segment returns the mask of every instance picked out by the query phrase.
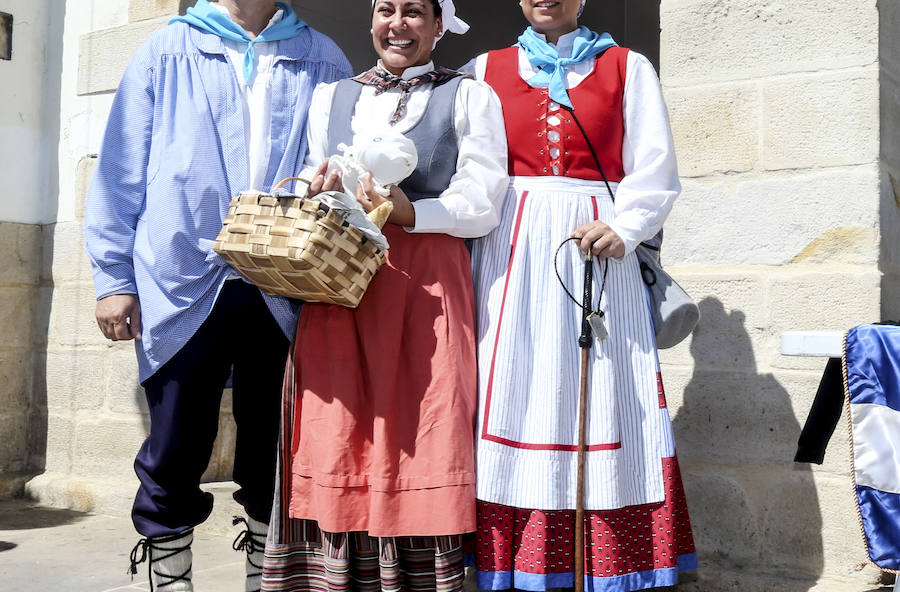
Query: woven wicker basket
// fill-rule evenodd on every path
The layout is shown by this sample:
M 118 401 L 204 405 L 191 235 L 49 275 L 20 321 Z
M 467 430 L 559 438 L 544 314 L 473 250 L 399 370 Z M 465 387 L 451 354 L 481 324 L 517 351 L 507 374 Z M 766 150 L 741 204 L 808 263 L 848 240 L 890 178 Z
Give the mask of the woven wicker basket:
M 295 196 L 278 196 L 257 192 L 244 192 L 233 198 L 222 229 L 214 244 L 214 250 L 236 270 L 266 293 L 309 301 L 337 304 L 352 308 L 358 305 L 371 279 L 385 261 L 384 252 L 366 238 L 359 229 L 345 221 L 341 215 L 315 199 Z M 284 184 L 292 178 L 280 182 L 275 189 Z

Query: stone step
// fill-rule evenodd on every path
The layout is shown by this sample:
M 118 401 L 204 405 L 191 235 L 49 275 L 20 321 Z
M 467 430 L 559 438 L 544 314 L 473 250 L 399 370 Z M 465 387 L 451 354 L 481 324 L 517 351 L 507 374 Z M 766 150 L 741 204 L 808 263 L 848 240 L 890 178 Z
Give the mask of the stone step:
M 130 515 L 134 495 L 137 489 L 137 480 L 131 476 L 127 479 L 117 480 L 77 479 L 65 474 L 57 474 L 50 472 L 35 477 L 27 482 L 24 488 L 25 496 L 43 506 L 87 512 L 93 514 L 117 517 Z M 230 481 L 203 484 L 201 488 L 212 493 L 215 499 L 212 513 L 206 521 L 198 527 L 196 531 L 216 535 L 225 535 L 237 530 L 232 524 L 232 516 L 243 515 L 243 509 L 233 500 L 232 495 L 237 488 L 236 484 Z

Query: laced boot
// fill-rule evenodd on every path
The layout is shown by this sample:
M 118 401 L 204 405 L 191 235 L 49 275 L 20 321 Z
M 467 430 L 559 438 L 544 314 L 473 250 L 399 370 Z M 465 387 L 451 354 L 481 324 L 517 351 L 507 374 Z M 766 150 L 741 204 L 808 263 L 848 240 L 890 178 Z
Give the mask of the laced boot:
M 129 572 L 133 578 L 137 573 L 137 566 L 149 559 L 148 567 L 151 592 L 158 590 L 162 592 L 194 592 L 191 580 L 192 572 L 192 555 L 191 546 L 193 539 L 193 529 L 172 536 L 144 538 L 140 540 L 131 552 Z
M 232 547 L 237 551 L 246 551 L 246 579 L 245 592 L 260 592 L 264 556 L 268 525 L 254 519 L 235 516 L 233 520 L 233 525 L 244 524 L 245 528 L 236 538 Z

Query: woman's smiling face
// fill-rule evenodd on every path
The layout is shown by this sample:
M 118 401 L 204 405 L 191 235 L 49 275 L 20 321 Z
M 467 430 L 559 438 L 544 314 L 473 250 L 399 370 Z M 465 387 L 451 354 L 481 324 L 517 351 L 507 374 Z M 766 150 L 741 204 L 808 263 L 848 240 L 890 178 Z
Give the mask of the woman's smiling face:
M 439 37 L 442 31 L 442 20 L 435 16 L 434 8 L 431 0 L 378 0 L 375 5 L 372 21 L 372 29 L 373 45 L 385 68 L 395 75 L 400 75 L 406 68 L 426 64 L 430 59 L 435 40 Z
M 536 32 L 547 34 L 548 33 L 565 34 L 577 28 L 578 15 L 582 0 L 522 0 L 521 4 L 524 15 Z

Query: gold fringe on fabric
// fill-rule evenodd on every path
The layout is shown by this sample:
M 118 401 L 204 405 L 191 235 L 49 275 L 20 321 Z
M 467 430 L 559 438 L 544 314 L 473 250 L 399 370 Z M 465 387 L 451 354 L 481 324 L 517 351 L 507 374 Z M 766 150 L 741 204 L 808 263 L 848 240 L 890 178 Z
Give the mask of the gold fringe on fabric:
M 855 462 L 855 455 L 853 433 L 853 424 L 847 366 L 846 346 L 848 331 L 844 334 L 842 350 L 842 369 L 844 394 L 847 413 L 848 428 L 850 449 L 850 460 L 852 491 L 858 522 L 863 538 L 866 553 L 867 561 L 861 562 L 853 568 L 857 571 L 861 571 L 866 565 L 871 564 L 882 571 L 900 575 L 900 571 L 883 568 L 877 565 L 872 559 L 869 552 L 868 538 L 865 531 L 857 490 Z

